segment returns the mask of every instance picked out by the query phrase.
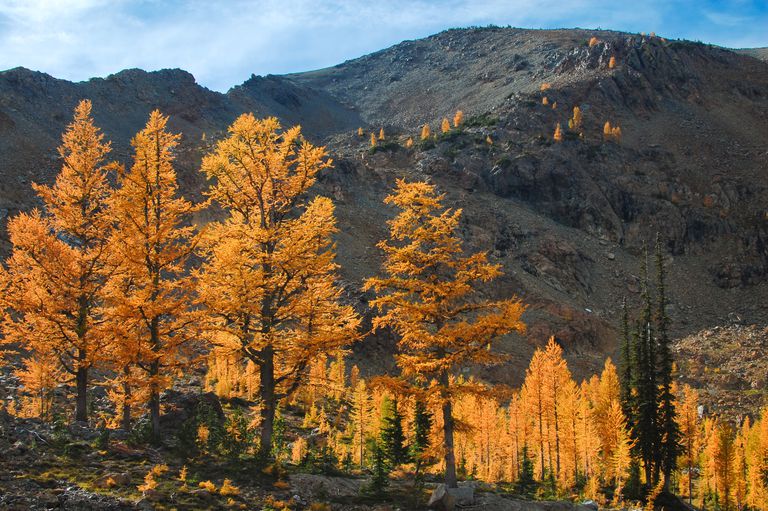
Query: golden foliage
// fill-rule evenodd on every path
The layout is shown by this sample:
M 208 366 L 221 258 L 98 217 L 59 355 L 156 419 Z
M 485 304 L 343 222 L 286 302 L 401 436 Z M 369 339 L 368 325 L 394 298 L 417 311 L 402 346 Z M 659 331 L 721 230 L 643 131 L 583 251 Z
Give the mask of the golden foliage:
M 385 138 L 385 132 L 383 126 L 380 130 L 378 137 L 378 139 L 383 141 Z
M 62 381 L 63 376 L 59 361 L 41 355 L 34 355 L 24 361 L 24 368 L 16 371 L 15 375 L 21 383 L 23 395 L 20 404 L 13 412 L 17 415 L 23 417 L 39 417 L 47 420 L 51 418 L 54 394 L 54 390 L 58 383 Z
M 552 84 L 544 82 L 546 83 L 542 83 L 540 87 L 540 91 L 542 91 L 542 92 L 550 89 Z
M 542 99 L 542 105 L 549 105 L 549 101 L 547 97 L 545 95 Z
M 591 37 L 588 43 L 588 44 L 590 48 L 593 47 L 599 43 L 599 39 L 597 37 L 593 36 L 594 37 Z
M 450 132 L 451 127 L 450 123 L 447 118 L 443 118 L 442 122 L 441 123 L 441 132 L 445 134 L 446 133 Z
M 374 133 L 371 133 L 370 142 L 371 147 L 375 147 L 377 145 L 377 141 L 376 137 Z
M 74 118 L 63 135 L 59 152 L 64 164 L 53 185 L 32 185 L 43 204 L 43 209 L 17 215 L 9 220 L 7 228 L 12 250 L 5 269 L 0 269 L 0 301 L 2 308 L 11 313 L 3 315 L 1 346 L 19 347 L 31 356 L 35 363 L 58 361 L 60 370 L 74 376 L 77 382 L 76 420 L 87 420 L 86 395 L 89 383 L 89 369 L 106 356 L 105 337 L 100 329 L 97 306 L 102 294 L 107 252 L 105 248 L 112 223 L 105 204 L 111 191 L 107 176 L 116 166 L 104 162 L 111 146 L 92 122 L 90 101 L 84 100 L 76 106 Z
M 117 368 L 131 367 L 140 373 L 130 382 L 147 391 L 154 435 L 158 433 L 160 393 L 172 383 L 175 368 L 182 367 L 190 358 L 184 353 L 188 341 L 198 333 L 195 324 L 200 316 L 190 309 L 193 284 L 186 271 L 186 264 L 193 249 L 195 236 L 190 223 L 191 215 L 199 209 L 178 195 L 177 177 L 173 167 L 174 151 L 180 136 L 166 131 L 168 118 L 156 110 L 151 113 L 145 128 L 133 138 L 134 160 L 130 171 L 119 173 L 119 186 L 108 202 L 110 215 L 115 226 L 109 241 L 110 262 L 113 268 L 104 289 L 105 297 L 104 313 L 111 341 L 110 357 Z
M 575 129 L 577 130 L 582 127 L 583 121 L 583 115 L 579 106 L 574 106 L 573 111 L 572 121 L 572 125 L 571 129 Z
M 363 128 L 361 127 L 360 126 L 357 130 L 357 136 L 362 137 L 364 134 Z
M 250 360 L 259 370 L 260 421 L 262 425 L 262 445 L 271 446 L 271 426 L 278 399 L 293 393 L 303 380 L 310 362 L 320 354 L 340 349 L 356 339 L 359 319 L 352 307 L 340 304 L 342 290 L 336 283 L 335 254 L 331 236 L 337 232 L 333 203 L 328 198 L 317 197 L 305 204 L 305 198 L 318 173 L 331 166 L 324 148 L 311 145 L 302 138 L 299 126 L 282 131 L 276 118 L 258 120 L 250 113 L 238 118 L 229 129 L 230 136 L 218 143 L 214 151 L 203 159 L 203 170 L 212 182 L 207 194 L 227 211 L 227 219 L 211 224 L 199 247 L 205 262 L 196 274 L 200 301 L 208 315 L 209 341 L 243 361 Z
M 458 128 L 462 124 L 464 115 L 462 111 L 461 110 L 457 110 L 454 115 L 453 120 L 453 126 L 454 128 Z
M 431 133 L 429 124 L 424 124 L 422 127 L 421 133 L 420 137 L 422 141 L 426 140 L 430 137 Z
M 380 313 L 372 322 L 375 329 L 389 327 L 396 333 L 398 340 L 397 362 L 404 376 L 421 385 L 435 382 L 429 393 L 439 396 L 443 409 L 445 462 L 447 483 L 451 484 L 454 459 L 451 404 L 456 393 L 473 391 L 473 386 L 450 378 L 461 367 L 472 364 L 494 364 L 505 358 L 489 350 L 491 343 L 506 333 L 526 330 L 520 318 L 525 307 L 515 298 L 498 301 L 482 300 L 477 297 L 476 284 L 493 280 L 501 274 L 499 265 L 489 264 L 485 253 L 463 256 L 461 240 L 457 234 L 461 211 L 443 208 L 444 196 L 437 193 L 434 186 L 423 182 L 408 183 L 398 179 L 395 191 L 384 200 L 401 211 L 389 224 L 391 236 L 377 245 L 385 254 L 382 277 L 375 277 L 366 281 L 364 288 L 376 292 L 376 297 L 371 303 Z
M 408 148 L 412 148 L 414 143 L 414 142 L 412 137 L 410 137 L 406 140 L 405 147 Z
M 603 135 L 605 140 L 612 140 L 618 143 L 621 141 L 622 133 L 620 126 L 612 126 L 610 122 L 606 121 L 603 128 Z
M 616 58 L 615 56 L 611 56 L 608 64 L 609 69 L 614 69 L 616 65 Z
M 563 139 L 563 135 L 560 123 L 557 123 L 553 136 L 555 142 L 561 142 Z
M 216 485 L 212 482 L 209 480 L 205 480 L 207 481 L 203 481 L 199 482 L 198 486 L 203 489 L 207 490 L 208 492 L 212 494 L 216 492 Z
M 240 494 L 239 488 L 233 485 L 231 479 L 224 479 L 222 486 L 220 487 L 219 492 L 223 496 L 234 496 Z
M 145 476 L 143 484 L 138 486 L 137 489 L 142 492 L 153 490 L 157 488 L 158 484 L 155 478 L 161 476 L 168 471 L 167 465 L 154 465 L 150 470 Z

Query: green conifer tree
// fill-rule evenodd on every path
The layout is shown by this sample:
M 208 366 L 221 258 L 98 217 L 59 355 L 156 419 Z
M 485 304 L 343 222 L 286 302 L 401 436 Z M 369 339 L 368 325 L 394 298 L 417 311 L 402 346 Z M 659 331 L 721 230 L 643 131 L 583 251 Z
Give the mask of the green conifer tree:
M 657 355 L 658 413 L 659 445 L 657 463 L 664 478 L 664 489 L 668 492 L 672 473 L 676 469 L 680 437 L 680 432 L 676 421 L 675 398 L 672 389 L 673 363 L 668 332 L 669 320 L 666 311 L 667 302 L 664 263 L 662 249 L 661 237 L 657 234 L 655 250 L 657 277 L 656 347 Z
M 656 373 L 656 351 L 653 324 L 653 312 L 652 299 L 648 276 L 647 249 L 644 249 L 641 271 L 642 287 L 641 301 L 644 303 L 638 330 L 639 334 L 637 354 L 638 370 L 637 396 L 638 400 L 637 407 L 636 436 L 640 455 L 644 465 L 645 479 L 647 485 L 652 488 L 658 480 L 657 454 L 659 445 L 658 434 L 658 393 Z
M 635 349 L 629 326 L 629 316 L 626 298 L 624 298 L 622 304 L 622 332 L 621 353 L 620 376 L 620 397 L 622 410 L 629 424 L 633 424 L 635 417 L 635 406 L 633 394 L 633 390 L 636 385 L 635 379 L 636 365 L 634 359 Z
M 372 458 L 372 476 L 369 484 L 365 487 L 364 491 L 369 494 L 376 497 L 383 497 L 389 484 L 389 473 L 385 453 L 381 445 L 376 441 L 372 447 L 373 460 Z
M 382 424 L 380 431 L 380 438 L 381 450 L 383 451 L 385 460 L 392 469 L 408 461 L 408 449 L 406 445 L 406 440 L 403 428 L 403 416 L 399 409 L 397 399 L 390 400 L 386 398 L 382 404 L 383 410 Z
M 528 447 L 527 445 L 523 447 L 521 454 L 521 466 L 518 479 L 515 483 L 515 493 L 528 497 L 532 496 L 536 489 L 536 482 L 534 476 L 534 466 L 533 461 L 528 453 Z
M 432 417 L 423 401 L 417 399 L 415 403 L 414 412 L 414 433 L 412 442 L 410 448 L 410 455 L 416 465 L 416 472 L 418 473 L 424 460 L 423 459 L 425 453 L 429 447 L 429 436 L 433 420 Z

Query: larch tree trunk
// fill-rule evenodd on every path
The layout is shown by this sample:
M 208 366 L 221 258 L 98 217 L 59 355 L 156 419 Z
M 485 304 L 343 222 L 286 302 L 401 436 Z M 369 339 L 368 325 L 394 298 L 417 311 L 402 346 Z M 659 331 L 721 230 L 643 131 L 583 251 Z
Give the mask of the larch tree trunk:
M 126 364 L 123 369 L 124 376 L 123 389 L 123 400 L 122 411 L 121 428 L 127 432 L 131 430 L 131 406 L 130 402 L 132 389 L 128 380 L 130 371 L 130 367 Z
M 454 446 L 454 422 L 452 414 L 452 404 L 449 397 L 444 395 L 442 408 L 443 420 L 443 432 L 444 436 L 443 440 L 445 467 L 445 485 L 449 488 L 457 488 L 456 464 Z M 443 372 L 440 378 L 440 382 L 444 389 L 448 390 L 449 384 L 449 378 L 447 373 Z
M 271 454 L 274 426 L 274 420 L 276 409 L 275 374 L 274 373 L 274 348 L 270 345 L 268 345 L 260 351 L 261 364 L 260 365 L 260 391 L 261 403 L 260 414 L 261 420 L 260 443 L 260 455 L 266 458 Z
M 77 367 L 75 376 L 76 380 L 76 402 L 75 421 L 80 422 L 87 422 L 88 418 L 87 407 L 88 368 L 84 363 L 85 355 L 83 351 L 81 351 L 77 359 L 83 363 Z

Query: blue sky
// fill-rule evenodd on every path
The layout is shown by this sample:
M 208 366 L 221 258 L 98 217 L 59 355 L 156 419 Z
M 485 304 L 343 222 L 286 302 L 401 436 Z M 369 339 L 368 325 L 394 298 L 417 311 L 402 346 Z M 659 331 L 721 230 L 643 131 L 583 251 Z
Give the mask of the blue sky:
M 768 0 L 645 0 L 639 1 L 573 0 L 226 0 L 0 0 L 0 70 L 22 66 L 71 80 L 82 80 L 95 76 L 105 76 L 125 68 L 137 67 L 149 70 L 177 67 L 190 71 L 202 85 L 221 92 L 245 80 L 251 74 L 285 73 L 326 67 L 410 39 L 420 38 L 450 27 L 493 24 L 532 28 L 584 27 L 655 33 L 668 38 L 683 38 L 732 47 L 768 46 Z

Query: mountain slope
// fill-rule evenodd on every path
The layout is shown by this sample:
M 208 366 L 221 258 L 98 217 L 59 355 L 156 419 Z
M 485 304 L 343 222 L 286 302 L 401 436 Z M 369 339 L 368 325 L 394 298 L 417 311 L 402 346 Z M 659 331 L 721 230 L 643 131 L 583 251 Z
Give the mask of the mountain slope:
M 492 258 L 504 266 L 506 278 L 486 292 L 504 297 L 517 292 L 530 305 L 528 340 L 508 339 L 503 347 L 514 355 L 512 363 L 484 374 L 498 380 L 517 384 L 534 346 L 556 334 L 578 375 L 597 369 L 606 353 L 613 354 L 621 297 L 636 303 L 642 246 L 660 231 L 666 239 L 672 294 L 671 313 L 676 334 L 682 336 L 726 321 L 731 312 L 751 322 L 764 322 L 768 305 L 768 153 L 763 135 L 768 131 L 768 63 L 716 47 L 606 31 L 566 30 L 544 31 L 488 28 L 447 31 L 419 41 L 411 41 L 325 70 L 282 76 L 254 77 L 223 95 L 198 86 L 189 74 L 175 69 L 151 73 L 135 70 L 75 84 L 21 69 L 0 72 L 0 209 L 7 215 L 35 204 L 29 182 L 50 180 L 57 170 L 55 146 L 76 102 L 84 96 L 93 99 L 96 121 L 114 143 L 116 159 L 128 162 L 128 142 L 154 107 L 171 115 L 171 128 L 184 134 L 178 162 L 185 193 L 197 197 L 205 183 L 197 171 L 202 151 L 243 111 L 279 116 L 286 124 L 301 123 L 310 138 L 327 143 L 337 167 L 322 179 L 318 191 L 336 199 L 340 221 L 339 257 L 350 294 L 364 310 L 367 297 L 357 291 L 363 279 L 377 270 L 380 256 L 373 245 L 386 234 L 386 221 L 393 213 L 380 203 L 398 177 L 433 180 L 465 214 L 462 231 L 470 249 L 491 251 Z M 405 138 L 417 135 L 421 124 L 452 115 L 459 108 L 467 114 L 465 128 L 408 151 L 402 147 Z M 356 348 L 363 359 L 390 367 L 391 340 L 381 334 Z M 389 139 L 402 146 L 370 153 L 367 137 L 352 134 L 359 125 L 376 132 L 384 125 Z M 583 134 L 567 133 L 563 144 L 552 143 L 555 124 L 565 126 L 576 104 L 584 114 Z M 622 144 L 603 140 L 602 127 L 606 120 L 623 128 Z

